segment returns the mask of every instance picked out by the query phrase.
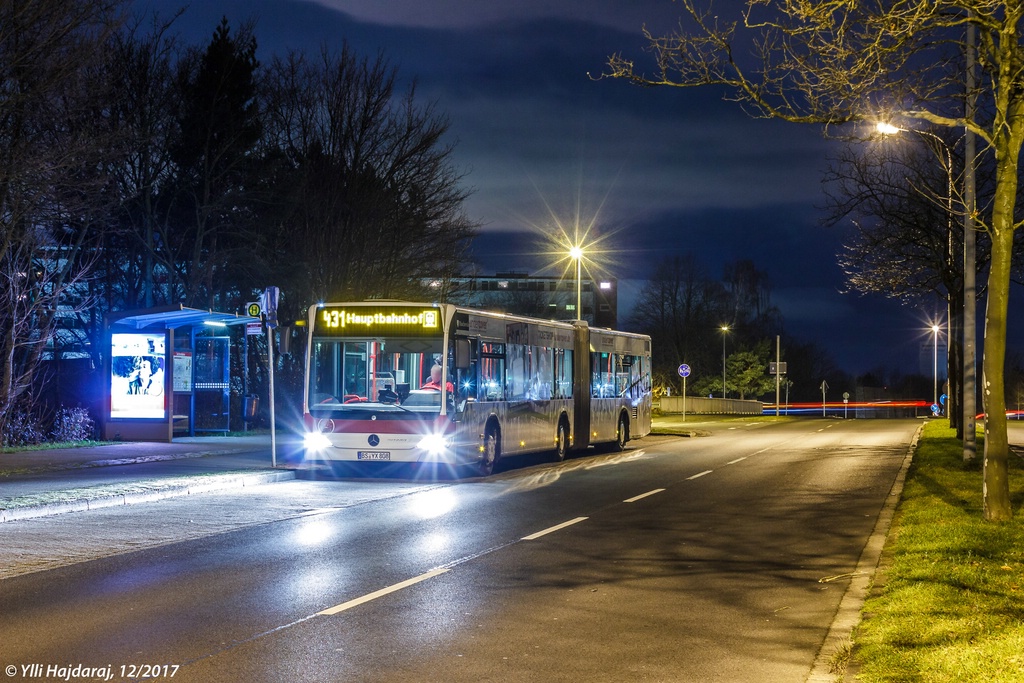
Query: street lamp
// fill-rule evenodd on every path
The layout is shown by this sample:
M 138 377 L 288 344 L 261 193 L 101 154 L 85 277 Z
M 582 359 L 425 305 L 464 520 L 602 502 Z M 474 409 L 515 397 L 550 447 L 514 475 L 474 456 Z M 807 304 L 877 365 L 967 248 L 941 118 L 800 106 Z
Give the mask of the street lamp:
M 581 313 L 581 267 L 583 255 L 583 249 L 579 246 L 573 246 L 569 251 L 570 257 L 576 261 L 576 281 L 577 301 L 576 306 L 577 320 L 582 320 Z
M 723 351 L 722 355 L 723 363 L 723 399 L 726 399 L 726 334 L 730 329 L 728 325 L 722 325 L 720 329 L 723 333 L 722 340 L 723 338 Z
M 938 405 L 937 362 L 937 340 L 940 327 L 936 324 L 934 324 L 930 327 L 933 333 L 933 405 Z
M 912 129 L 903 129 L 886 122 L 877 122 L 876 131 L 885 136 L 895 135 L 901 132 L 912 132 L 934 139 L 945 152 L 945 168 L 947 176 L 946 208 L 947 212 L 947 242 L 946 265 L 947 269 L 953 269 L 953 203 L 954 181 L 951 149 L 941 137 L 929 131 Z M 953 292 L 950 290 L 947 302 L 947 377 L 953 378 L 951 362 L 953 357 L 949 349 L 952 345 L 953 333 Z M 965 365 L 969 354 L 973 357 L 973 353 L 968 354 L 968 334 L 973 335 L 973 331 L 968 332 L 967 311 L 969 295 L 967 291 L 968 267 L 968 259 L 965 252 L 964 276 L 965 280 L 962 313 L 965 333 L 964 356 Z M 967 391 L 974 391 L 972 382 L 967 381 L 966 371 L 962 377 L 962 381 L 955 382 L 963 389 L 964 416 L 968 413 L 966 406 L 974 399 L 968 399 Z M 953 392 L 954 386 L 952 380 L 949 394 L 955 394 L 954 404 L 959 404 L 961 400 L 959 390 Z M 937 326 L 933 325 L 932 328 L 936 338 L 935 346 L 937 350 Z M 936 366 L 934 373 L 937 388 L 937 361 L 933 359 Z M 937 402 L 937 389 L 933 392 L 936 396 L 933 404 Z M 968 437 L 965 431 L 965 450 Z M 973 406 L 970 410 L 973 417 Z

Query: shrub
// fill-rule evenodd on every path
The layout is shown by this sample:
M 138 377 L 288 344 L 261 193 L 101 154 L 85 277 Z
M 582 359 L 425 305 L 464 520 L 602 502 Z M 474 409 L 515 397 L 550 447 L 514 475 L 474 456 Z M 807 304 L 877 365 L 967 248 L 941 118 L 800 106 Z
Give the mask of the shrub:
M 3 432 L 0 436 L 0 443 L 5 447 L 15 447 L 39 444 L 45 440 L 45 433 L 37 415 L 26 409 L 20 408 L 13 410 L 3 425 Z
M 65 407 L 59 410 L 54 420 L 50 435 L 51 440 L 55 442 L 71 442 L 89 440 L 93 438 L 95 424 L 86 409 L 82 407 L 69 408 Z

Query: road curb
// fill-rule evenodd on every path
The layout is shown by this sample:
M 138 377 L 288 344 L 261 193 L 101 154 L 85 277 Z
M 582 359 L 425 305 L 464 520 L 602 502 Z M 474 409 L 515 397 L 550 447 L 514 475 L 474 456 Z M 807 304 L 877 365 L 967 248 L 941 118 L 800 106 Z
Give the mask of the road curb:
M 900 500 L 907 473 L 924 427 L 923 423 L 913 437 L 900 469 L 879 514 L 877 521 L 859 559 L 849 585 L 841 600 L 833 621 L 804 683 L 833 683 L 843 679 L 830 671 L 830 662 L 836 654 L 851 644 L 852 631 L 861 622 L 861 610 L 873 583 L 885 542 L 889 532 L 896 508 Z
M 55 472 L 103 467 L 152 463 L 224 455 L 235 455 L 254 452 L 253 449 L 243 448 L 233 449 L 215 449 L 177 453 L 88 460 L 69 463 L 51 463 L 43 465 L 30 466 L 12 470 L 0 469 L 0 480 L 13 476 L 43 474 Z
M 295 470 L 284 470 L 246 474 L 214 475 L 201 482 L 194 482 L 179 486 L 171 486 L 157 490 L 105 495 L 94 497 L 84 497 L 75 500 L 16 507 L 0 510 L 0 523 L 29 519 L 71 512 L 78 512 L 154 501 L 221 490 L 240 488 L 296 479 Z

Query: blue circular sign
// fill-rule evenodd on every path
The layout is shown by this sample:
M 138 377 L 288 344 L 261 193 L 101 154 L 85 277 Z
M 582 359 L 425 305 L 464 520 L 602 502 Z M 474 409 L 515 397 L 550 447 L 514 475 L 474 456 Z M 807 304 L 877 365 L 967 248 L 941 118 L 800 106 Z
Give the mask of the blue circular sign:
M 691 374 L 691 370 L 689 365 L 685 364 L 681 364 L 678 368 L 678 374 L 682 377 L 687 377 Z

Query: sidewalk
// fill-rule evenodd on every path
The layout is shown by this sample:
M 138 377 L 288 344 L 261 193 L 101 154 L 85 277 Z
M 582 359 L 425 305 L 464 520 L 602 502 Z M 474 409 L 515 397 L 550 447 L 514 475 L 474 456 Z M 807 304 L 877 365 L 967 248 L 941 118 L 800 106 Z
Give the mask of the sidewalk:
M 0 522 L 156 500 L 206 491 L 240 487 L 293 479 L 300 444 L 293 436 L 277 437 L 277 469 L 271 467 L 271 446 L 269 433 L 239 437 L 196 437 L 176 439 L 173 443 L 130 442 L 92 447 L 0 453 Z

